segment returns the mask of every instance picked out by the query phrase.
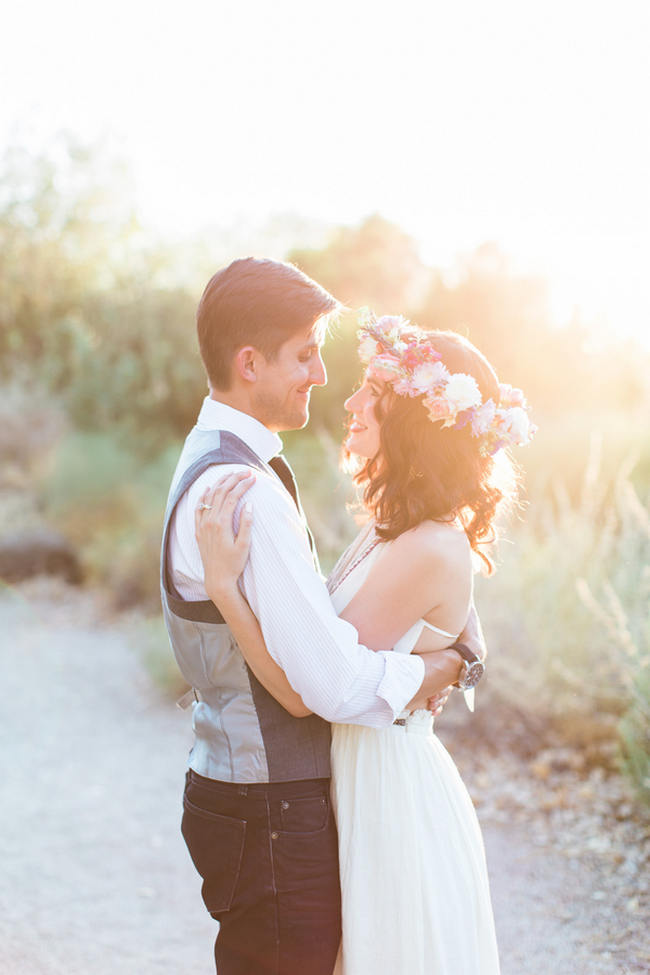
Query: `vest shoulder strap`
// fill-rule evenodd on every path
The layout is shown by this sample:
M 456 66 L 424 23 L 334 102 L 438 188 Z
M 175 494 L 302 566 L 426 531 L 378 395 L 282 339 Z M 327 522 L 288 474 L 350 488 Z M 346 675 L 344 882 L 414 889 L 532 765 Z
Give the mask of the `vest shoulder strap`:
M 183 495 L 197 478 L 212 465 L 237 464 L 248 466 L 274 475 L 272 469 L 260 459 L 246 443 L 234 434 L 227 431 L 215 431 L 216 445 L 192 462 L 183 473 L 170 495 L 167 506 L 161 556 L 161 583 L 164 590 L 168 608 L 174 615 L 183 619 L 207 623 L 225 623 L 224 618 L 211 600 L 188 601 L 181 598 L 175 589 L 171 580 L 168 561 L 169 529 L 174 510 Z

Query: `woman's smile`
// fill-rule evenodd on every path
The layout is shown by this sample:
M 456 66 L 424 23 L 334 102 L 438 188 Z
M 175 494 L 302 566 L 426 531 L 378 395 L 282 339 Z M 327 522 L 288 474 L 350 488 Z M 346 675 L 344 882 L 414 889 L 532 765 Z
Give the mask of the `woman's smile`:
M 381 390 L 379 384 L 366 376 L 362 385 L 344 404 L 350 415 L 346 445 L 349 451 L 361 457 L 370 458 L 374 457 L 380 449 L 380 424 L 376 414 L 376 409 Z

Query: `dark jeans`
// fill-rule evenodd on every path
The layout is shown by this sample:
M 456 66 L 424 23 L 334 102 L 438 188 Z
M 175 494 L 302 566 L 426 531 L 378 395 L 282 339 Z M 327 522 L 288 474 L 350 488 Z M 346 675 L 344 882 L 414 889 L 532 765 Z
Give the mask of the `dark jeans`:
M 328 779 L 280 783 L 240 785 L 205 778 L 189 770 L 186 779 L 182 832 L 194 863 L 203 880 L 202 895 L 209 913 L 221 923 L 214 950 L 219 975 L 331 975 L 340 941 L 340 896 L 336 829 L 330 805 Z

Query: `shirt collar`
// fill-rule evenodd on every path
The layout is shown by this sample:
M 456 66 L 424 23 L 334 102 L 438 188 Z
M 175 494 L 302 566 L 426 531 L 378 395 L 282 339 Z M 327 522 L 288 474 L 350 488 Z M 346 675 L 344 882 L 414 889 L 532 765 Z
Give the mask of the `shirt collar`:
M 277 434 L 272 432 L 255 418 L 208 396 L 203 401 L 196 425 L 199 430 L 226 430 L 234 434 L 244 441 L 256 454 L 265 463 L 280 452 L 283 446 L 281 438 Z

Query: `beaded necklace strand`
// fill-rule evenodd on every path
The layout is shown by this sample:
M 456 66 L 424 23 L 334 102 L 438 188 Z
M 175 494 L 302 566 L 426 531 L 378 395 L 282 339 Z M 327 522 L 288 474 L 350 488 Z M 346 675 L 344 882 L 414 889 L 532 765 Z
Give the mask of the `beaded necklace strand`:
M 334 593 L 342 584 L 345 580 L 354 570 L 357 566 L 361 564 L 380 542 L 382 540 L 378 538 L 373 540 L 371 544 L 347 567 L 340 577 L 335 579 L 328 588 L 330 595 Z

